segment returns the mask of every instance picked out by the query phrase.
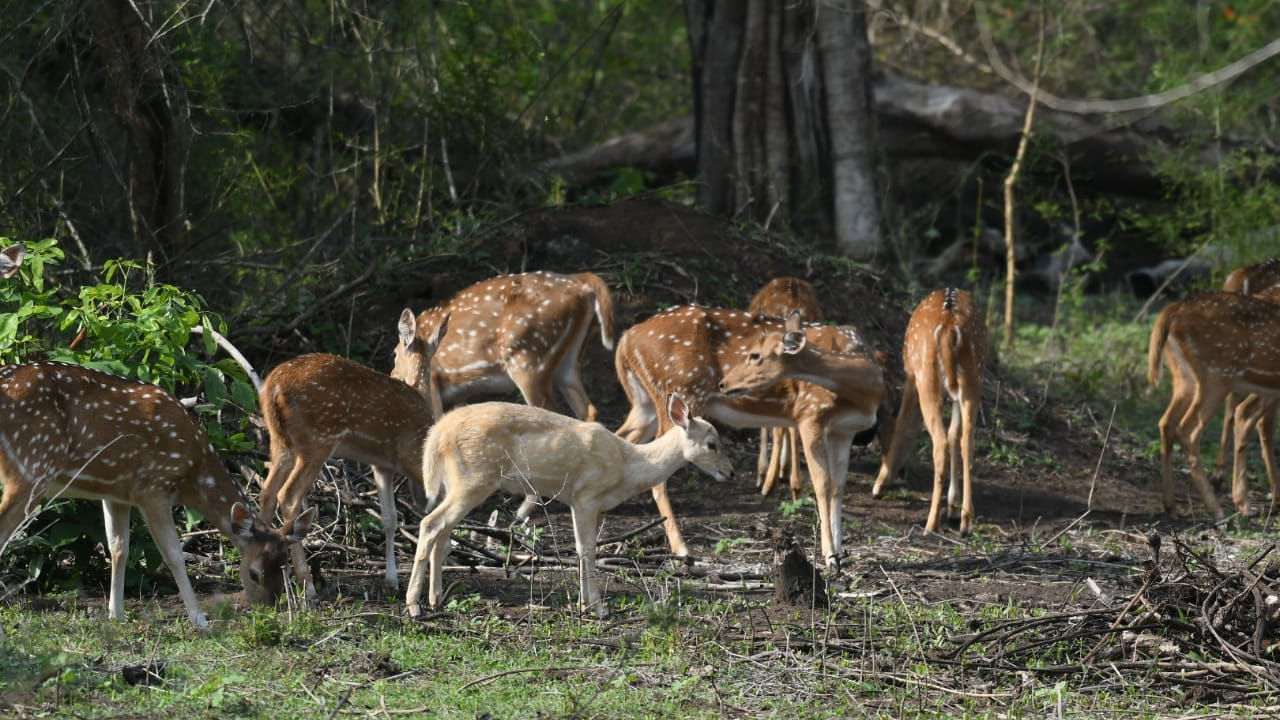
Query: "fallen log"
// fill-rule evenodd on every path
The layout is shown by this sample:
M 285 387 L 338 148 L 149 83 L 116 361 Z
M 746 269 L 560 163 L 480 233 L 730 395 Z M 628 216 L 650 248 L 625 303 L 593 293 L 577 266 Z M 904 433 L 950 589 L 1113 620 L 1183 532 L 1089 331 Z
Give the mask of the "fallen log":
M 958 87 L 923 84 L 892 73 L 879 73 L 874 84 L 874 105 L 878 123 L 878 142 L 889 158 L 943 158 L 967 161 L 1003 162 L 1011 158 L 1018 140 L 1025 111 L 1025 99 Z M 1275 155 L 1276 149 L 1261 142 L 1253 143 L 1237 139 L 1200 140 L 1186 138 L 1150 117 L 1120 126 L 1106 118 L 1046 109 L 1037 114 L 1035 133 L 1060 147 L 1073 172 L 1099 191 L 1158 198 L 1166 188 L 1147 159 L 1152 149 L 1190 142 L 1199 143 L 1201 156 L 1207 164 L 1234 150 L 1249 149 Z M 686 116 L 618 136 L 598 145 L 543 162 L 542 170 L 558 174 L 572 184 L 587 183 L 619 167 L 634 167 L 661 173 L 694 172 L 696 153 L 693 116 Z

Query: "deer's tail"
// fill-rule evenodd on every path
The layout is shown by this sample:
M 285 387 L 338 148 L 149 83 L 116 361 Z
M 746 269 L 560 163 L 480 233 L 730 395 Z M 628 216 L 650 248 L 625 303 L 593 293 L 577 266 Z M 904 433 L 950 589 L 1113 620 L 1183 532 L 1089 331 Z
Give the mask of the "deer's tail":
M 606 349 L 613 350 L 616 330 L 615 325 L 615 308 L 611 292 L 607 284 L 596 273 L 586 272 L 571 276 L 589 287 L 595 299 L 594 309 L 600 325 L 602 343 Z
M 1152 329 L 1149 341 L 1148 358 L 1148 379 L 1153 384 L 1157 383 L 1160 378 L 1162 363 L 1161 359 L 1173 316 L 1170 311 L 1173 306 L 1167 306 L 1158 316 Z

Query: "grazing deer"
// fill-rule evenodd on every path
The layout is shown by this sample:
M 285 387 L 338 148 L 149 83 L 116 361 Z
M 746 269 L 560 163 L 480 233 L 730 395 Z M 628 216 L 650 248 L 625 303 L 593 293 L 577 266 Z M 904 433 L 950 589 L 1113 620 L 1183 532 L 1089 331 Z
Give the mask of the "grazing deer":
M 270 523 L 278 505 L 286 525 L 294 521 L 326 460 L 335 456 L 371 465 L 378 493 L 385 544 L 385 583 L 391 590 L 399 590 L 394 543 L 397 527 L 393 480 L 396 474 L 407 476 L 417 499 L 422 488 L 421 447 L 432 421 L 431 405 L 417 391 L 402 382 L 343 357 L 319 353 L 299 356 L 277 366 L 267 377 L 260 392 L 260 406 L 270 437 L 270 469 L 261 493 L 261 518 Z M 308 600 L 314 599 L 317 591 L 300 541 L 291 545 L 294 572 Z M 428 363 L 449 325 L 446 316 L 423 346 Z M 426 501 L 414 500 L 423 509 Z
M 593 317 L 600 323 L 602 342 L 607 349 L 613 349 L 614 308 L 611 294 L 603 280 L 591 272 L 568 276 L 543 272 L 493 277 L 462 290 L 447 302 L 415 316 L 407 308 L 401 315 L 393 376 L 413 386 L 431 401 L 437 418 L 444 407 L 481 393 L 502 393 L 517 388 L 528 405 L 550 409 L 553 401 L 553 386 L 558 387 L 576 417 L 594 421 L 597 413 L 582 384 L 580 364 Z M 442 343 L 431 363 L 425 355 L 424 339 L 431 337 L 447 314 L 454 329 Z
M 0 506 L 0 549 L 43 498 L 60 496 L 102 500 L 111 570 L 109 613 L 113 619 L 123 619 L 124 573 L 128 555 L 130 508 L 137 505 L 175 581 L 191 622 L 200 629 L 208 627 L 188 577 L 171 509 L 180 504 L 198 511 L 241 551 L 240 575 L 248 601 L 263 604 L 273 603 L 281 595 L 286 545 L 308 533 L 315 512 L 303 513 L 280 531 L 272 530 L 253 514 L 239 484 L 232 479 L 200 427 L 168 392 L 150 384 L 124 379 L 79 366 L 53 363 L 0 366 L 0 473 L 4 490 Z
M 767 282 L 753 297 L 748 306 L 748 311 L 754 315 L 761 315 L 783 319 L 796 311 L 801 322 L 820 323 L 824 320 L 813 285 L 802 279 L 793 277 L 777 277 Z M 799 471 L 799 437 L 796 428 L 760 428 L 760 446 L 757 464 L 757 486 L 765 496 L 769 494 L 782 472 L 783 463 L 789 463 L 790 488 L 794 499 L 799 494 L 802 483 Z
M 1235 269 L 1225 279 L 1222 290 L 1226 292 L 1237 292 L 1247 295 L 1262 296 L 1280 285 L 1280 258 L 1272 258 L 1256 263 Z M 1228 447 L 1231 443 L 1235 411 L 1237 404 L 1233 394 L 1229 393 L 1224 404 L 1224 414 L 1216 468 L 1219 477 L 1224 473 Z M 1274 404 L 1260 400 L 1251 401 L 1245 415 L 1254 416 L 1266 410 L 1264 406 Z M 1259 432 L 1263 433 L 1275 422 L 1273 417 L 1269 422 L 1265 422 L 1259 426 Z M 1264 444 L 1264 460 L 1268 460 L 1266 438 L 1259 436 Z M 1280 302 L 1280 291 L 1268 299 Z M 1244 449 L 1237 436 L 1236 447 Z M 1254 423 L 1259 419 L 1255 416 Z
M 915 438 L 921 415 L 932 442 L 934 481 L 926 532 L 937 532 L 939 525 L 944 475 L 950 467 L 946 514 L 960 501 L 960 533 L 967 536 L 972 530 L 973 514 L 971 473 L 974 431 L 982 395 L 982 376 L 988 345 L 985 325 L 968 292 L 954 288 L 935 290 L 915 307 L 906 329 L 903 353 L 905 380 L 891 448 L 882 464 L 872 491 L 873 497 L 880 497 L 887 481 L 896 477 Z M 943 423 L 943 399 L 950 399 L 953 405 L 949 430 Z M 962 500 L 960 483 L 963 479 Z
M 665 311 L 625 331 L 614 356 L 619 378 L 632 407 L 618 434 L 631 442 L 642 442 L 667 430 L 671 424 L 664 400 L 677 392 L 687 400 L 692 413 L 739 428 L 797 427 L 814 488 L 820 523 L 821 555 L 831 568 L 838 567 L 840 551 L 841 497 L 847 473 L 850 444 L 877 426 L 878 413 L 885 391 L 882 368 L 867 352 L 853 327 L 807 326 L 803 332 L 809 342 L 839 353 L 860 353 L 861 387 L 864 392 L 838 395 L 820 386 L 786 379 L 748 395 L 735 388 L 719 389 L 722 374 L 747 360 L 749 346 L 765 332 L 780 331 L 782 322 L 740 311 L 686 306 Z M 652 489 L 674 555 L 688 554 L 663 483 Z
M 1223 403 L 1228 393 L 1257 394 L 1259 403 L 1271 403 L 1280 393 L 1280 315 L 1274 302 L 1235 293 L 1211 292 L 1169 304 L 1158 316 L 1150 335 L 1148 354 L 1150 382 L 1158 383 L 1162 361 L 1170 367 L 1172 390 L 1169 406 L 1160 420 L 1163 500 L 1166 512 L 1174 513 L 1171 458 L 1173 439 L 1177 439 L 1187 454 L 1192 480 L 1215 521 L 1220 521 L 1224 515 L 1208 482 L 1199 451 L 1199 440 L 1209 419 Z M 1234 474 L 1232 492 L 1234 505 L 1243 516 L 1250 513 L 1243 468 L 1238 465 Z M 1272 508 L 1280 507 L 1280 497 L 1272 474 Z M 1248 429 L 1236 428 L 1237 457 Z M 1237 407 L 1236 421 L 1247 422 Z
M 429 605 L 436 608 L 441 600 L 442 574 L 454 525 L 498 489 L 521 495 L 534 494 L 566 503 L 571 507 L 580 574 L 580 607 L 606 613 L 593 577 L 600 515 L 636 494 L 662 483 L 688 461 L 722 481 L 732 475 L 732 466 L 722 450 L 715 427 L 692 415 L 680 395 L 671 395 L 667 408 L 673 427 L 651 443 L 635 445 L 616 436 L 598 423 L 580 421 L 543 409 L 506 403 L 492 402 L 460 407 L 446 414 L 430 431 L 423 449 L 423 474 L 427 495 L 444 500 L 422 521 L 406 601 L 410 614 L 416 617 L 429 562 Z

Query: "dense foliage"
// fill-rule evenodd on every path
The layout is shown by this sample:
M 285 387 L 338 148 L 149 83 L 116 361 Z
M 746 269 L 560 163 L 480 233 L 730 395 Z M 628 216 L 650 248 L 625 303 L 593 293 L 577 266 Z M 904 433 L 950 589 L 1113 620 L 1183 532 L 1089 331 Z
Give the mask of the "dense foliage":
M 394 3 L 188 3 L 57 0 L 7 3 L 0 11 L 0 227 L 11 237 L 59 237 L 79 267 L 93 267 L 109 257 L 152 257 L 161 278 L 198 289 L 230 319 L 234 333 L 259 324 L 252 336 L 337 324 L 319 304 L 335 289 L 348 293 L 413 268 L 402 263 L 445 253 L 476 251 L 469 233 L 519 210 L 572 198 L 608 199 L 613 195 L 568 188 L 537 169 L 542 160 L 690 111 L 689 48 L 679 5 L 658 2 Z M 870 1 L 878 64 L 917 78 L 1017 94 L 991 67 L 998 57 L 1016 74 L 1029 78 L 1042 23 L 1046 34 L 1043 88 L 1067 98 L 1126 97 L 1169 89 L 1238 58 L 1277 36 L 1280 9 L 1265 0 L 1231 2 L 901 3 Z M 1139 238 L 1180 253 L 1209 241 L 1235 241 L 1272 222 L 1278 201 L 1270 179 L 1278 108 L 1272 63 L 1172 105 L 1113 119 L 1117 123 L 1158 121 L 1185 135 L 1187 151 L 1159 159 L 1172 203 L 1099 196 L 1071 198 L 1053 147 L 1033 146 L 1026 220 L 1033 230 L 1083 217 L 1090 243 Z M 920 207 L 899 207 L 892 232 L 913 247 L 951 229 L 947 207 L 958 207 L 979 222 L 996 213 L 997 192 L 980 193 L 970 181 Z M 621 171 L 613 191 L 642 191 L 647 178 Z M 1222 163 L 1203 163 L 1204 140 L 1222 140 Z

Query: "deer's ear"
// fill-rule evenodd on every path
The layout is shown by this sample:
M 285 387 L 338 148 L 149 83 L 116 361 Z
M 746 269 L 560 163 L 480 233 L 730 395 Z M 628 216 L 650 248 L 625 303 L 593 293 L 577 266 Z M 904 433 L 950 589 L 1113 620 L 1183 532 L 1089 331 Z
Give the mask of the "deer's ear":
M 428 344 L 433 353 L 438 347 L 447 331 L 451 315 L 446 312 L 440 321 Z
M 248 539 L 253 536 L 257 516 L 244 504 L 240 502 L 235 502 L 231 509 L 231 525 L 233 533 L 241 538 Z
M 801 351 L 807 343 L 807 338 L 803 331 L 797 330 L 792 331 L 788 330 L 784 335 L 781 342 L 782 351 L 786 354 L 795 354 Z
M 669 397 L 668 404 L 668 413 L 673 423 L 686 431 L 689 429 L 689 409 L 687 403 L 679 393 L 674 393 Z
M 301 542 L 311 531 L 317 512 L 317 508 L 313 506 L 298 516 L 294 521 L 291 527 L 286 527 L 283 533 L 286 540 L 290 542 Z
M 792 310 L 786 317 L 784 323 L 784 329 L 788 332 L 796 332 L 802 330 L 801 314 L 799 310 Z
M 14 244 L 0 251 L 0 278 L 8 278 L 15 274 L 22 263 L 25 256 L 25 247 L 21 244 Z
M 398 332 L 401 345 L 406 348 L 411 346 L 416 336 L 416 318 L 410 309 L 406 308 L 401 313 L 398 323 Z

